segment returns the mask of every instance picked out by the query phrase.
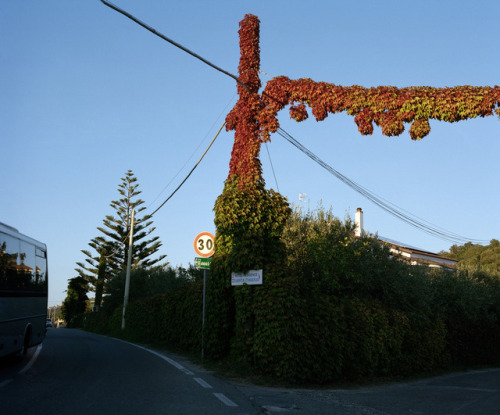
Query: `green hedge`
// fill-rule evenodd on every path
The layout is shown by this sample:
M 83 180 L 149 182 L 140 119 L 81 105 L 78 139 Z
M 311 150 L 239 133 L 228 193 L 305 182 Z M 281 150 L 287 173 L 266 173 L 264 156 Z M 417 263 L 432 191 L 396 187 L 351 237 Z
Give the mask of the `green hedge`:
M 259 373 L 287 382 L 320 384 L 342 379 L 365 379 L 370 377 L 404 375 L 429 372 L 454 365 L 500 364 L 500 279 L 493 276 L 444 271 L 436 271 L 408 265 L 389 257 L 387 250 L 372 238 L 353 238 L 351 222 L 342 223 L 328 212 L 320 211 L 315 215 L 292 215 L 280 240 L 257 235 L 253 242 L 236 240 L 224 234 L 217 234 L 218 252 L 212 263 L 207 286 L 207 308 L 205 340 L 206 357 L 214 360 L 227 359 L 244 361 Z M 86 316 L 85 328 L 120 336 L 139 342 L 160 343 L 185 351 L 198 351 L 201 344 L 202 281 L 192 281 L 180 287 L 171 288 L 165 293 L 131 302 L 127 311 L 125 332 L 121 331 L 121 306 L 110 316 L 94 313 Z M 256 251 L 255 240 L 264 244 L 256 258 L 256 269 L 264 269 L 264 284 L 260 286 L 230 286 L 230 274 L 238 260 L 233 256 Z M 242 195 L 232 188 L 233 203 Z M 260 194 L 264 201 L 272 196 Z M 239 249 L 233 251 L 236 242 Z
M 182 287 L 174 289 L 166 293 L 144 298 L 129 304 L 126 311 L 125 330 L 121 330 L 122 318 L 122 307 L 116 308 L 111 316 L 104 313 L 90 313 L 86 317 L 85 329 L 100 333 L 112 335 L 132 341 L 159 344 L 186 351 L 200 349 L 201 345 L 202 310 L 202 281 L 197 281 Z

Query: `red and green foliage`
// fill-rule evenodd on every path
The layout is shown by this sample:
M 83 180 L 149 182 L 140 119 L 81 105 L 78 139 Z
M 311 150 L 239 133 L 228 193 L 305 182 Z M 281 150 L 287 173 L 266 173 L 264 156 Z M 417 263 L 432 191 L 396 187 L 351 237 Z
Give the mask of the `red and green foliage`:
M 260 62 L 259 35 L 259 21 L 255 16 L 246 15 L 244 20 L 240 24 L 240 48 L 239 79 L 246 87 L 238 83 L 238 89 L 239 99 L 235 106 L 226 118 L 226 130 L 235 130 L 235 136 L 231 159 L 228 179 L 231 180 L 232 176 L 236 175 L 240 187 L 247 183 L 255 183 L 261 180 L 262 176 L 261 166 L 259 158 L 260 146 L 258 117 L 262 106 L 259 90 L 261 84 L 259 76 Z
M 240 47 L 241 55 L 239 69 L 239 78 L 248 88 L 238 84 L 240 99 L 226 119 L 228 130 L 236 130 L 229 177 L 233 174 L 239 174 L 245 181 L 254 174 L 259 174 L 260 170 L 256 168 L 255 158 L 258 157 L 260 142 L 266 142 L 279 127 L 277 113 L 289 105 L 290 117 L 299 122 L 308 119 L 307 104 L 317 121 L 323 121 L 329 115 L 344 112 L 353 116 L 361 134 L 368 135 L 373 133 L 373 123 L 380 127 L 385 136 L 397 136 L 404 132 L 404 123 L 411 123 L 409 132 L 412 139 L 418 140 L 429 134 L 430 130 L 429 120 L 453 122 L 479 117 L 491 116 L 495 113 L 500 117 L 500 87 L 484 87 L 462 86 L 439 88 L 425 86 L 400 88 L 389 86 L 367 88 L 355 85 L 346 87 L 324 82 L 316 82 L 310 79 L 291 80 L 285 76 L 279 76 L 269 81 L 261 95 L 259 95 L 260 81 L 258 74 L 260 65 L 259 44 L 259 22 L 257 17 L 248 14 L 240 24 Z
M 432 312 L 431 287 L 417 272 L 403 271 L 396 261 L 388 261 L 388 254 L 371 240 L 354 240 L 349 229 L 331 221 L 315 222 L 302 242 L 284 251 L 288 236 L 282 234 L 290 212 L 287 202 L 277 193 L 265 189 L 259 157 L 260 147 L 279 127 L 277 113 L 290 105 L 290 116 L 299 122 L 308 118 L 307 105 L 318 122 L 328 115 L 343 112 L 353 116 L 361 134 L 372 134 L 374 122 L 386 136 L 401 135 L 405 123 L 412 123 L 409 131 L 412 139 L 420 139 L 430 132 L 429 119 L 451 122 L 500 113 L 500 87 L 465 87 L 449 88 L 414 87 L 404 88 L 389 87 L 365 88 L 358 86 L 344 87 L 308 79 L 291 80 L 284 76 L 273 78 L 260 94 L 259 19 L 247 14 L 240 24 L 239 100 L 226 119 L 226 130 L 236 130 L 228 177 L 222 193 L 215 203 L 216 246 L 207 293 L 207 352 L 213 359 L 229 355 L 238 356 L 265 373 L 285 379 L 299 381 L 309 380 L 328 381 L 342 374 L 354 377 L 398 371 L 407 373 L 439 367 L 449 361 L 445 324 L 441 315 Z M 230 287 L 230 271 L 246 271 L 250 269 L 264 269 L 265 287 Z M 391 284 L 385 283 L 389 275 Z
M 472 118 L 490 116 L 495 113 L 500 116 L 500 87 L 483 87 L 461 86 L 450 88 L 416 87 L 399 88 L 390 86 L 366 88 L 359 86 L 346 87 L 324 82 L 316 82 L 310 79 L 289 80 L 285 75 L 269 80 L 262 94 L 264 106 L 259 115 L 260 133 L 262 142 L 270 140 L 270 134 L 276 132 L 279 127 L 277 113 L 290 104 L 290 117 L 300 122 L 308 118 L 307 106 L 311 107 L 312 113 L 317 121 L 322 121 L 330 114 L 345 112 L 352 115 L 360 133 L 364 135 L 372 135 L 374 123 L 382 129 L 382 133 L 387 136 L 399 136 L 404 130 L 404 123 L 412 123 L 409 132 L 412 139 L 419 140 L 430 133 L 429 119 L 450 122 L 454 122 Z
M 500 364 L 500 284 L 498 279 L 480 274 L 444 271 L 431 271 L 390 258 L 388 250 L 372 237 L 355 238 L 352 234 L 353 228 L 351 222 L 343 223 L 328 212 L 321 211 L 305 216 L 293 212 L 284 226 L 281 239 L 285 262 L 265 263 L 264 285 L 231 287 L 228 278 L 213 278 L 218 274 L 227 276 L 230 271 L 225 256 L 214 258 L 215 266 L 209 272 L 210 308 L 205 334 L 207 358 L 217 359 L 243 360 L 258 373 L 287 382 L 302 383 L 325 383 L 341 379 L 363 379 L 380 376 L 410 375 L 458 365 Z M 177 350 L 199 353 L 201 343 L 202 285 L 200 279 L 165 285 L 166 292 L 131 302 L 127 310 L 126 332 L 121 331 L 121 306 L 114 311 L 87 314 L 86 321 L 87 328 L 136 341 L 167 345 Z
M 354 238 L 350 222 L 344 224 L 321 210 L 316 217 L 293 215 L 286 201 L 280 194 L 265 188 L 259 156 L 260 147 L 279 127 L 277 113 L 288 105 L 292 119 L 302 121 L 308 118 L 307 105 L 318 122 L 331 114 L 343 112 L 353 116 L 361 134 L 372 134 L 374 122 L 388 136 L 402 134 L 405 123 L 411 123 L 410 132 L 411 139 L 420 139 L 430 133 L 429 119 L 451 122 L 500 113 L 500 87 L 464 87 L 449 88 L 413 87 L 406 88 L 382 87 L 375 88 L 344 87 L 308 79 L 291 80 L 283 76 L 271 80 L 260 95 L 259 19 L 248 14 L 240 24 L 240 51 L 239 78 L 245 86 L 238 84 L 239 100 L 226 119 L 227 130 L 236 130 L 228 178 L 215 204 L 216 244 L 207 289 L 206 356 L 213 359 L 242 359 L 261 373 L 290 382 L 324 383 L 341 378 L 361 378 L 428 371 L 454 364 L 487 364 L 500 362 L 500 285 L 497 280 L 453 273 L 435 273 L 391 259 L 385 249 L 373 238 Z M 159 341 L 187 350 L 198 350 L 201 338 L 201 284 L 195 282 L 150 299 L 140 299 L 128 308 L 128 336 L 136 340 Z M 251 269 L 264 269 L 264 285 L 231 287 L 231 271 L 243 272 Z M 116 308 L 106 330 L 119 332 L 121 309 Z M 99 325 L 98 319 L 88 318 L 88 325 Z
M 291 211 L 285 199 L 278 193 L 271 190 L 266 190 L 259 158 L 260 146 L 258 115 L 263 106 L 258 91 L 260 87 L 259 70 L 260 66 L 259 45 L 259 20 L 254 16 L 248 14 L 240 24 L 240 51 L 239 78 L 245 85 L 238 84 L 239 100 L 226 119 L 227 130 L 235 129 L 235 138 L 230 165 L 230 171 L 222 193 L 215 203 L 215 223 L 217 228 L 215 246 L 215 253 L 211 267 L 211 274 L 207 289 L 207 354 L 213 358 L 221 357 L 233 350 L 245 349 L 252 342 L 254 331 L 260 328 L 255 324 L 257 311 L 272 314 L 272 308 L 259 309 L 257 305 L 262 301 L 262 295 L 266 294 L 252 288 L 235 291 L 230 285 L 232 271 L 245 272 L 251 269 L 263 269 L 269 283 L 284 284 L 280 279 L 282 267 L 284 260 L 283 245 L 280 238 L 284 226 Z

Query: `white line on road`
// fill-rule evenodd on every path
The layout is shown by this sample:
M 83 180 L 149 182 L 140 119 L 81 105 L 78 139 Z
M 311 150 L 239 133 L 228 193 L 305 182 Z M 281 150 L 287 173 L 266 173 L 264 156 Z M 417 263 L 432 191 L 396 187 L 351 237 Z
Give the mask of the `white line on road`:
M 170 364 L 183 372 L 188 375 L 194 375 L 194 373 L 172 359 L 155 351 L 139 345 L 125 341 L 120 339 L 115 339 L 122 342 L 123 342 L 141 349 L 153 354 L 168 362 Z
M 21 375 L 22 375 L 26 373 L 32 366 L 36 360 L 42 349 L 42 344 L 39 344 L 35 352 L 30 360 L 26 366 L 17 373 Z
M 211 388 L 213 387 L 204 380 L 200 378 L 195 378 L 197 377 L 193 378 L 196 382 L 204 388 Z
M 114 339 L 139 348 L 155 355 L 166 361 L 172 365 L 186 374 L 192 376 L 195 374 L 174 360 L 167 357 L 155 351 L 142 346 L 119 339 Z M 238 407 L 238 405 L 221 393 L 212 393 L 216 397 L 227 406 L 232 407 Z M 205 388 L 213 388 L 207 382 L 200 378 L 192 378 L 200 385 Z
M 233 407 L 237 407 L 238 405 L 225 396 L 224 394 L 220 393 L 213 393 L 215 396 L 227 406 Z
M 5 386 L 13 381 L 13 379 L 8 379 L 2 382 L 0 382 L 0 388 L 4 387 Z

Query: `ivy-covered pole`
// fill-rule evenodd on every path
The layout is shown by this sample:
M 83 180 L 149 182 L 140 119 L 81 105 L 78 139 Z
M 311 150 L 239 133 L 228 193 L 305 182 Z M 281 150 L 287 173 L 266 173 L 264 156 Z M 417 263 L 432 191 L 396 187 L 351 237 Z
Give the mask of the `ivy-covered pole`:
M 259 37 L 259 19 L 255 16 L 247 14 L 240 24 L 240 48 L 239 79 L 246 85 L 236 84 L 240 98 L 226 118 L 226 129 L 236 131 L 228 175 L 222 195 L 217 199 L 215 207 L 215 221 L 217 228 L 216 251 L 228 254 L 232 270 L 241 272 L 262 267 L 270 259 L 269 242 L 279 240 L 284 224 L 290 213 L 290 209 L 287 202 L 279 193 L 266 189 L 259 157 L 261 141 L 259 116 L 263 105 L 259 90 L 261 83 L 259 77 L 260 60 Z
M 247 87 L 237 84 L 239 99 L 235 106 L 226 118 L 226 129 L 235 131 L 228 181 L 237 181 L 239 189 L 243 189 L 247 185 L 255 185 L 262 180 L 262 171 L 259 157 L 260 149 L 259 126 L 259 115 L 262 105 L 259 89 L 261 85 L 259 75 L 260 63 L 259 30 L 260 23 L 257 17 L 252 15 L 247 15 L 240 23 L 240 46 L 239 79 Z
M 239 100 L 226 118 L 226 129 L 235 131 L 234 143 L 228 176 L 222 193 L 215 203 L 216 244 L 207 291 L 207 322 L 205 336 L 207 340 L 206 354 L 213 358 L 223 357 L 231 351 L 244 354 L 247 359 L 253 355 L 256 307 L 261 299 L 262 290 L 269 288 L 280 273 L 284 272 L 284 256 L 283 245 L 280 239 L 284 225 L 291 212 L 288 203 L 279 193 L 266 189 L 259 157 L 261 141 L 259 135 L 259 113 L 263 106 L 259 91 L 261 84 L 259 77 L 260 58 L 259 41 L 259 19 L 255 16 L 247 14 L 240 24 L 240 49 L 239 78 L 246 86 L 238 85 Z M 265 287 L 255 287 L 249 286 L 231 287 L 231 272 L 245 272 L 252 269 L 264 270 Z

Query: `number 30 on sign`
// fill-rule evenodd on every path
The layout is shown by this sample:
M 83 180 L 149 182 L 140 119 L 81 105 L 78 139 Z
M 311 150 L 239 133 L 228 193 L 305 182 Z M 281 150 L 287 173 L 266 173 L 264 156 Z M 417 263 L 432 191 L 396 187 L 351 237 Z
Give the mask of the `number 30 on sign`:
M 207 232 L 202 232 L 195 237 L 194 244 L 194 249 L 197 255 L 201 257 L 206 258 L 211 257 L 214 253 L 214 237 L 211 233 Z

